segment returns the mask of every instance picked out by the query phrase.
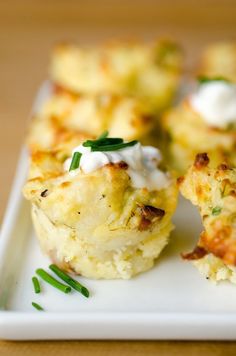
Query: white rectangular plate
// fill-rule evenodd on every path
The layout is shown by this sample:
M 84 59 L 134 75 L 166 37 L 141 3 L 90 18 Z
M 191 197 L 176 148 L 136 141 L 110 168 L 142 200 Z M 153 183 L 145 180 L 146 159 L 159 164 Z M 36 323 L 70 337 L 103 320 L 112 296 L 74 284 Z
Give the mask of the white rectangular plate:
M 27 151 L 23 150 L 18 165 L 17 172 L 8 207 L 2 228 L 0 240 L 0 338 L 17 340 L 34 339 L 194 339 L 229 339 L 236 339 L 236 287 L 227 283 L 222 283 L 217 286 L 205 280 L 191 264 L 181 260 L 179 253 L 188 251 L 192 249 L 202 228 L 197 211 L 186 201 L 181 198 L 174 220 L 177 229 L 171 234 L 171 242 L 163 252 L 153 269 L 128 281 L 119 280 L 103 281 L 98 281 L 80 278 L 91 292 L 91 296 L 88 300 L 76 292 L 66 295 L 45 284 L 42 293 L 37 296 L 33 291 L 31 278 L 34 274 L 36 268 L 41 267 L 47 269 L 50 262 L 47 257 L 42 255 L 33 232 L 30 216 L 30 205 L 22 198 L 21 191 L 27 172 Z M 44 307 L 45 312 L 38 312 L 31 307 L 31 301 L 37 302 Z M 38 99 L 38 105 L 48 94 L 48 85 L 42 89 Z

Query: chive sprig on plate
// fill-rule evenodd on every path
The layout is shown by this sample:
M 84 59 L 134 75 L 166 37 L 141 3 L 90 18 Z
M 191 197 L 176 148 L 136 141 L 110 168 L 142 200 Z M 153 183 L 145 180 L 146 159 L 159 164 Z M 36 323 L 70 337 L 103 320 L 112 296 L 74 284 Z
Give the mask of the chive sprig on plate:
M 74 289 L 79 292 L 83 295 L 88 298 L 89 296 L 89 292 L 87 288 L 64 272 L 58 267 L 54 264 L 51 264 L 49 267 L 55 274 L 70 286 Z
M 57 280 L 49 274 L 44 270 L 40 268 L 41 269 L 37 269 L 36 272 L 44 281 L 61 291 L 65 293 L 67 293 L 71 292 L 71 287 L 67 285 L 63 284 Z
M 38 303 L 32 302 L 32 306 L 39 311 L 44 311 L 44 310 Z
M 32 281 L 34 288 L 35 293 L 37 294 L 41 292 L 41 289 L 39 281 L 37 277 L 35 276 L 33 276 L 32 279 Z

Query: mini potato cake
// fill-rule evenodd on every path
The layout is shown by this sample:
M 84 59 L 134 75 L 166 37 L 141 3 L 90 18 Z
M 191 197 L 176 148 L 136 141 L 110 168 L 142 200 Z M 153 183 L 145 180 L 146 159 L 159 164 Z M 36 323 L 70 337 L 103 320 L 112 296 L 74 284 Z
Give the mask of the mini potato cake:
M 78 139 L 88 136 L 95 137 L 107 129 L 112 137 L 120 136 L 127 140 L 134 140 L 132 139 L 144 140 L 148 140 L 148 135 L 154 124 L 154 118 L 150 113 L 143 102 L 137 98 L 125 96 L 121 96 L 109 94 L 83 94 L 79 95 L 58 87 L 56 87 L 51 97 L 42 107 L 32 121 L 29 132 L 27 142 L 31 150 L 36 150 L 55 149 L 60 144 L 73 138 Z
M 205 277 L 215 282 L 223 280 L 228 280 L 236 284 L 236 168 L 232 168 L 223 163 L 216 168 L 209 168 L 209 159 L 206 153 L 196 155 L 195 162 L 188 171 L 185 177 L 179 179 L 181 194 L 199 208 L 204 228 L 197 246 L 193 252 L 183 255 L 186 260 L 192 260 L 195 265 Z
M 32 204 L 32 217 L 35 228 L 42 250 L 62 269 L 91 278 L 100 279 L 111 279 L 120 278 L 127 279 L 152 267 L 156 259 L 168 241 L 169 235 L 173 227 L 171 219 L 176 207 L 177 199 L 177 184 L 171 177 L 169 173 L 165 173 L 158 168 L 160 153 L 157 149 L 150 146 L 142 146 L 136 141 L 126 142 L 118 138 L 108 138 L 104 135 L 96 140 L 89 140 L 74 149 L 71 157 L 65 160 L 59 152 L 33 152 L 29 178 L 23 190 L 25 196 Z
M 169 105 L 178 86 L 183 59 L 182 51 L 177 44 L 164 40 L 160 40 L 153 44 L 148 44 L 132 42 L 115 42 L 102 46 L 86 48 L 80 47 L 73 45 L 58 45 L 52 54 L 50 74 L 53 82 L 74 92 L 81 93 L 92 93 L 109 92 L 117 94 L 133 95 L 144 98 L 152 110 L 160 111 Z
M 202 56 L 201 63 L 201 67 L 199 71 L 201 75 L 204 75 L 208 77 L 222 77 L 227 79 L 233 82 L 236 82 L 236 42 L 223 42 L 217 43 L 211 45 L 206 48 Z
M 204 83 L 199 83 L 197 90 L 187 97 L 176 107 L 170 110 L 162 117 L 161 124 L 164 134 L 164 140 L 166 155 L 170 165 L 181 174 L 185 173 L 188 167 L 192 164 L 197 153 L 203 151 L 207 152 L 211 160 L 213 166 L 225 161 L 232 165 L 236 165 L 236 85 L 222 80 L 209 80 L 205 79 Z
M 55 151 L 62 152 L 66 155 L 80 142 L 82 142 L 86 139 L 91 139 L 95 137 L 83 132 L 70 129 L 61 126 L 53 120 L 48 119 L 39 119 L 39 117 L 33 119 L 29 129 L 26 141 L 30 153 L 41 151 L 46 151 L 51 150 Z

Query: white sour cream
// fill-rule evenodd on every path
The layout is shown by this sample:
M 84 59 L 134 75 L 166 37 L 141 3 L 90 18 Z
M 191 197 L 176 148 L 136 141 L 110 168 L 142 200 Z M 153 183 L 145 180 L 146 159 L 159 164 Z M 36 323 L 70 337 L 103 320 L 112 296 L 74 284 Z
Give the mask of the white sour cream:
M 120 150 L 103 152 L 92 152 L 90 147 L 84 147 L 81 145 L 74 149 L 70 158 L 65 161 L 64 166 L 65 171 L 69 171 L 69 169 L 74 152 L 78 152 L 82 153 L 80 161 L 80 167 L 77 169 L 69 172 L 72 176 L 79 174 L 81 170 L 85 173 L 89 173 L 102 167 L 107 164 L 112 163 L 125 162 L 128 166 L 127 172 L 131 179 L 132 186 L 136 188 L 146 188 L 149 190 L 159 190 L 167 187 L 170 182 L 168 175 L 157 168 L 158 165 L 161 160 L 161 155 L 159 150 L 150 146 L 142 146 L 139 142 L 133 146 L 124 148 Z
M 213 81 L 200 85 L 197 91 L 190 97 L 190 101 L 193 108 L 196 112 L 198 112 L 209 125 L 214 127 L 225 128 L 229 123 L 236 122 L 236 85 L 229 83 L 221 81 Z

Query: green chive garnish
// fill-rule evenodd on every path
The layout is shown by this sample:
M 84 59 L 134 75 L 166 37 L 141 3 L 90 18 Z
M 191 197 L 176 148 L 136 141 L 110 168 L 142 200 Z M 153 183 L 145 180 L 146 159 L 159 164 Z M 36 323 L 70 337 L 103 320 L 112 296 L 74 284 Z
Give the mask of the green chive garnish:
M 123 139 L 121 138 L 108 138 L 108 133 L 107 131 L 100 135 L 98 139 L 94 140 L 88 140 L 83 143 L 84 148 L 85 147 L 90 147 L 92 152 L 93 151 L 113 151 L 122 149 L 126 147 L 132 146 L 138 143 L 136 140 L 125 143 Z
M 119 138 L 101 138 L 103 139 L 95 140 L 88 140 L 83 143 L 83 146 L 86 147 L 98 147 L 106 145 L 111 145 L 123 143 L 123 139 Z
M 41 290 L 38 278 L 34 276 L 33 278 L 32 276 L 32 281 L 34 288 L 35 293 L 40 293 Z
M 78 168 L 79 168 L 80 161 L 82 154 L 79 152 L 75 152 L 73 155 L 69 170 L 69 171 L 74 170 Z
M 43 280 L 51 285 L 56 288 L 65 293 L 67 293 L 71 292 L 71 287 L 68 286 L 61 283 L 45 271 L 46 270 L 41 269 L 37 269 L 36 272 Z
M 102 139 L 107 137 L 109 133 L 108 131 L 104 131 L 98 138 L 98 140 Z
M 137 139 L 126 143 L 122 143 L 111 145 L 97 146 L 91 147 L 91 151 L 114 151 L 122 149 L 126 147 L 134 146 L 134 145 L 138 143 Z
M 214 77 L 199 76 L 197 79 L 198 79 L 199 84 L 203 84 L 215 81 L 220 81 L 228 83 L 230 83 L 230 81 L 229 80 L 225 78 L 220 76 Z
M 44 309 L 38 304 L 34 302 L 32 302 L 32 306 L 39 311 L 43 311 Z
M 64 272 L 54 264 L 53 264 L 48 267 L 60 278 L 74 289 L 79 292 L 83 295 L 88 298 L 89 296 L 89 292 L 87 288 L 82 285 L 77 281 Z
M 219 215 L 221 212 L 222 208 L 218 206 L 217 206 L 213 208 L 212 211 L 212 215 L 215 216 Z

